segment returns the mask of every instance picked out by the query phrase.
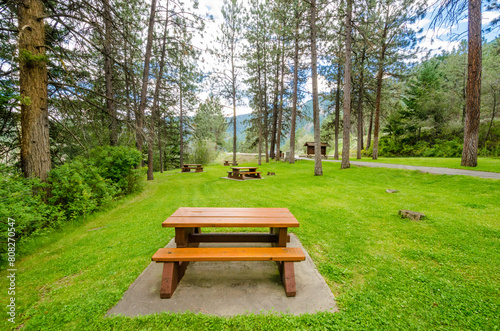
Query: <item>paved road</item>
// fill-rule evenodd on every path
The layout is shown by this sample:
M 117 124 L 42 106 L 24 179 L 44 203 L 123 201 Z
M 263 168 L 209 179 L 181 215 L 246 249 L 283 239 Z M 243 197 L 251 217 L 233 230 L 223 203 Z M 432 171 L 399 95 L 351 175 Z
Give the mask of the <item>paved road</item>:
M 458 175 L 464 175 L 484 178 L 491 179 L 500 179 L 500 173 L 489 172 L 468 170 L 435 167 L 415 166 L 394 164 L 378 163 L 369 162 L 349 161 L 352 165 L 368 167 L 379 167 L 412 170 L 416 170 L 427 173 L 435 174 Z M 342 162 L 339 160 L 323 160 L 323 162 Z M 298 158 L 305 160 L 312 160 L 314 159 Z

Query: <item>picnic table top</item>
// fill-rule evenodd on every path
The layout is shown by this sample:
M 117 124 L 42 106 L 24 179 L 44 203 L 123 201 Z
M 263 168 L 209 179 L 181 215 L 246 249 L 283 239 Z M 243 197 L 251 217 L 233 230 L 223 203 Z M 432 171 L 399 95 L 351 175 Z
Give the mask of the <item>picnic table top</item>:
M 286 208 L 191 208 L 181 207 L 162 223 L 162 227 L 298 227 L 299 223 L 290 211 Z
M 258 167 L 256 166 L 248 166 L 246 167 L 231 167 L 232 169 L 236 169 L 240 170 L 245 169 L 258 169 Z
M 183 164 L 183 166 L 200 166 L 203 164 Z

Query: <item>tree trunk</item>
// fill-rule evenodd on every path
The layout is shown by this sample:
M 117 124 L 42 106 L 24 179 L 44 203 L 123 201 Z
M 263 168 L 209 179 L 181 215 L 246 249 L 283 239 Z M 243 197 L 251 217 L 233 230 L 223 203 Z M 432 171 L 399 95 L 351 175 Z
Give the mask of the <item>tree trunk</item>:
M 232 91 L 233 113 L 233 163 L 236 163 L 236 158 L 237 140 L 237 136 L 236 132 L 237 128 L 236 109 L 236 79 L 235 75 L 234 54 L 234 45 L 232 42 L 231 47 L 231 61 L 232 83 Z
M 321 150 L 320 128 L 319 113 L 318 83 L 317 82 L 317 65 L 316 32 L 316 0 L 311 0 L 311 59 L 312 81 L 313 105 L 314 136 L 315 148 L 315 162 L 314 175 L 319 176 L 323 175 L 322 169 Z
M 123 39 L 124 57 L 123 61 L 124 69 L 125 88 L 126 98 L 126 126 L 130 125 L 131 119 L 131 113 L 130 92 L 130 81 L 129 83 L 130 77 L 129 68 L 128 64 L 129 58 L 127 50 L 128 48 L 128 37 L 129 39 L 128 30 L 128 20 L 125 20 L 123 35 L 122 34 Z M 128 6 L 130 4 L 127 4 L 127 8 Z M 132 54 L 129 55 L 132 56 Z
M 43 2 L 38 0 L 20 1 L 18 5 L 19 43 L 19 75 L 21 110 L 21 166 L 25 177 L 38 177 L 41 181 L 45 181 L 51 168 L 48 110 L 48 98 L 47 87 L 48 81 L 45 48 L 45 31 L 43 19 L 36 19 L 44 16 Z
M 373 120 L 374 110 L 371 106 L 370 117 L 370 119 L 368 131 L 367 138 L 366 149 L 368 150 L 370 148 L 371 142 L 371 138 L 372 128 Z
M 480 113 L 481 89 L 481 60 L 482 55 L 481 32 L 481 0 L 469 0 L 468 7 L 468 67 L 467 90 L 467 95 L 466 114 L 464 132 L 464 141 L 461 166 L 477 167 L 477 157 L 479 137 Z
M 300 20 L 298 8 L 295 8 L 295 33 L 294 56 L 293 91 L 292 108 L 291 117 L 290 140 L 290 150 L 289 163 L 291 164 L 295 163 L 295 151 L 296 117 L 297 110 L 298 88 L 298 76 L 299 54 L 299 30 Z
M 263 126 L 262 117 L 262 102 L 263 102 L 262 98 L 261 75 L 260 48 L 260 44 L 258 39 L 257 42 L 257 60 L 258 82 L 258 122 L 259 120 L 258 128 L 259 132 L 258 133 L 258 163 L 259 167 L 262 163 L 262 135 L 263 131 L 262 124 Z M 260 27 L 258 27 L 258 32 L 261 32 Z
M 158 134 L 157 132 L 158 138 L 158 145 L 159 157 L 160 169 L 160 173 L 163 173 L 164 169 L 163 160 L 163 153 L 161 136 L 162 120 L 160 116 L 158 119 Z
M 380 114 L 381 92 L 382 84 L 384 67 L 383 60 L 383 53 L 380 59 L 378 71 L 377 76 L 377 81 L 376 104 L 375 108 L 374 131 L 373 152 L 372 159 L 378 159 L 378 148 L 379 138 L 380 118 Z
M 166 13 L 167 13 L 164 27 L 164 31 L 162 41 L 162 46 L 158 71 L 157 75 L 155 88 L 153 100 L 153 105 L 151 111 L 151 122 L 149 130 L 148 141 L 148 163 L 147 180 L 154 180 L 153 169 L 153 153 L 154 131 L 158 116 L 159 91 L 161 87 L 164 68 L 165 61 L 166 45 L 167 34 L 168 18 L 168 6 L 169 2 L 167 0 L 166 9 Z M 159 141 L 160 146 L 161 148 L 161 144 Z
M 284 34 L 283 36 L 282 46 L 281 63 L 281 77 L 280 96 L 280 100 L 279 113 L 278 120 L 276 150 L 276 159 L 277 161 L 281 160 L 281 151 L 280 149 L 281 143 L 282 119 L 283 115 L 283 105 L 284 83 L 284 71 L 285 67 L 284 60 L 284 55 L 285 51 L 284 47 Z
M 494 119 L 495 118 L 497 94 L 495 90 L 493 90 L 493 103 L 492 114 L 488 129 L 487 133 L 486 133 L 483 146 L 486 147 L 486 143 L 488 139 L 491 129 Z
M 366 46 L 364 46 L 362 52 L 360 67 L 360 74 L 359 83 L 360 85 L 358 97 L 357 122 L 357 159 L 361 159 L 361 151 L 363 148 L 363 128 L 364 124 L 363 115 L 363 110 L 364 76 L 364 63 L 366 50 Z
M 104 4 L 104 12 L 103 10 L 105 27 L 104 50 L 105 55 L 104 70 L 105 77 L 106 99 L 106 107 L 108 114 L 110 141 L 110 146 L 115 146 L 118 144 L 117 121 L 117 116 L 114 104 L 114 96 L 112 78 L 113 76 L 111 54 L 111 49 L 112 17 L 111 17 L 109 0 L 103 0 Z
M 269 136 L 268 109 L 267 76 L 267 64 L 266 57 L 267 55 L 265 51 L 266 49 L 264 44 L 264 46 L 264 80 L 264 110 L 263 114 L 264 118 L 264 135 L 265 145 L 266 163 L 269 163 L 269 140 L 268 142 Z
M 276 57 L 276 64 L 275 81 L 275 85 L 273 105 L 273 114 L 272 127 L 270 147 L 270 157 L 271 159 L 275 158 L 276 137 L 277 131 L 278 109 L 279 84 L 279 74 L 280 62 L 279 58 L 280 52 L 280 40 L 278 40 L 278 43 Z
M 384 67 L 385 53 L 387 45 L 386 44 L 386 39 L 388 31 L 389 12 L 389 8 L 386 8 L 386 16 L 382 35 L 381 44 L 379 63 L 377 77 L 377 87 L 376 96 L 374 132 L 373 143 L 373 152 L 372 159 L 376 160 L 378 157 L 379 131 L 380 131 L 380 115 L 381 93 L 382 85 L 383 81 Z
M 130 78 L 128 64 L 128 58 L 126 49 L 128 48 L 125 36 L 124 39 L 124 76 L 125 82 L 126 104 L 126 123 L 127 127 L 130 124 L 131 120 L 131 111 L 130 94 L 130 81 L 129 83 Z
M 347 0 L 347 12 L 345 24 L 346 28 L 346 39 L 345 43 L 346 47 L 344 71 L 344 88 L 343 111 L 343 143 L 342 158 L 341 169 L 350 168 L 349 151 L 350 153 L 350 121 L 351 99 L 351 28 L 352 6 L 352 0 Z
M 467 78 L 467 58 L 464 53 L 464 62 L 463 79 L 462 98 L 463 105 L 462 106 L 462 116 L 461 121 L 464 126 L 466 114 L 467 92 L 466 94 Z
M 149 74 L 149 65 L 151 54 L 152 45 L 153 39 L 154 27 L 156 8 L 156 0 L 152 0 L 151 5 L 151 9 L 149 21 L 148 33 L 145 56 L 144 61 L 144 66 L 142 84 L 141 95 L 138 113 L 136 117 L 136 146 L 138 150 L 142 153 L 143 144 L 144 138 L 143 128 L 144 122 L 144 113 L 146 105 L 147 90 Z
M 183 140 L 183 106 L 182 99 L 183 95 L 182 72 L 182 64 L 181 65 L 180 73 L 179 86 L 179 103 L 180 111 L 179 124 L 180 144 L 180 155 L 179 159 L 181 168 L 184 163 L 184 159 Z M 182 59 L 181 62 L 182 63 Z
M 340 97 L 341 75 L 341 71 L 340 50 L 339 52 L 338 64 L 337 71 L 337 88 L 336 92 L 335 113 L 335 124 L 334 122 L 335 130 L 335 146 L 334 159 L 337 160 L 339 159 L 339 146 L 338 142 L 339 138 L 339 134 L 340 114 Z
M 153 135 L 153 133 L 149 133 L 148 138 L 148 156 L 147 161 L 148 165 L 147 174 L 147 180 L 152 180 L 154 179 L 153 170 L 153 140 L 151 136 Z M 153 126 L 153 115 L 151 115 L 152 117 L 151 123 Z

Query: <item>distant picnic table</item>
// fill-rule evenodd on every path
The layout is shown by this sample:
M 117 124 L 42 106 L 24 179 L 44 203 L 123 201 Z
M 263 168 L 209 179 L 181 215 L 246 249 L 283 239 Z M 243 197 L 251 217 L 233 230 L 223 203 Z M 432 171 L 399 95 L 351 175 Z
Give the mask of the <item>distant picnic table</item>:
M 238 162 L 237 161 L 233 162 L 229 161 L 224 161 L 224 164 L 222 165 L 227 166 L 231 166 L 229 165 L 237 166 L 238 164 Z
M 191 172 L 191 169 L 194 169 L 196 173 L 197 172 L 203 172 L 203 169 L 202 164 L 183 164 L 181 168 L 181 172 Z
M 298 227 L 299 223 L 287 208 L 180 208 L 162 223 L 162 227 L 174 227 L 176 248 L 161 248 L 153 255 L 152 260 L 158 263 L 164 263 L 160 294 L 160 298 L 171 298 L 189 263 L 197 261 L 275 261 L 278 265 L 286 295 L 295 297 L 296 293 L 294 262 L 305 261 L 305 255 L 300 247 L 286 247 L 290 239 L 287 233 L 288 227 Z M 269 233 L 202 233 L 201 227 L 234 227 L 269 228 Z M 271 243 L 272 247 L 198 247 L 201 242 L 214 243 L 224 243 L 231 242 L 235 243 L 262 242 Z
M 232 171 L 228 171 L 228 177 L 231 178 L 235 179 L 244 180 L 248 177 L 249 178 L 262 178 L 261 176 L 261 172 L 257 172 L 258 167 L 252 166 L 250 167 L 231 167 Z

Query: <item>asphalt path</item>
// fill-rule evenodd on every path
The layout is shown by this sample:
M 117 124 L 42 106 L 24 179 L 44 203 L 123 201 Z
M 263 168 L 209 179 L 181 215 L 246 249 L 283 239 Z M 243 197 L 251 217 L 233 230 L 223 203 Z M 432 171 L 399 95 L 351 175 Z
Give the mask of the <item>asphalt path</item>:
M 485 178 L 490 179 L 500 179 L 500 173 L 480 171 L 447 168 L 435 167 L 416 166 L 395 164 L 380 163 L 368 162 L 350 161 L 351 165 L 377 168 L 379 167 L 384 168 L 388 168 L 410 170 L 415 170 L 420 171 L 426 173 L 444 175 L 465 175 L 469 176 Z M 321 160 L 324 162 L 342 162 L 339 160 Z M 297 159 L 310 160 L 314 159 L 302 158 Z

